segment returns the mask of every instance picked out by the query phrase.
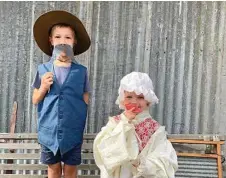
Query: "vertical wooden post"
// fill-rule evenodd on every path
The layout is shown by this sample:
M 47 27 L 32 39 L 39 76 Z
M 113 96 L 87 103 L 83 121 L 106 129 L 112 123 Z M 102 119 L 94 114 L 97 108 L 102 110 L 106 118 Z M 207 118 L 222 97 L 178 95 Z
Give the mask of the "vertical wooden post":
M 218 142 L 216 146 L 217 146 L 217 152 L 218 158 L 217 158 L 218 172 L 218 178 L 223 178 L 222 170 L 221 157 L 221 146 Z
M 10 123 L 10 134 L 14 134 L 15 133 L 15 129 L 17 117 L 17 110 L 18 106 L 16 101 L 14 101 L 12 113 Z M 7 162 L 7 164 L 13 164 L 13 160 L 12 159 L 8 159 Z M 12 174 L 12 170 L 6 170 L 6 174 Z M 9 151 L 10 153 L 14 153 L 16 151 L 11 149 Z M 9 143 L 11 143 L 14 141 L 10 140 L 9 139 Z

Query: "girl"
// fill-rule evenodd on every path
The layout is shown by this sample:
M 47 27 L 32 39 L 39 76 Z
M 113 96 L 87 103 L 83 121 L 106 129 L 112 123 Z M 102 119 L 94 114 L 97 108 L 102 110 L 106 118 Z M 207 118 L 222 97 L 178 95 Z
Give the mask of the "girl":
M 146 73 L 132 72 L 121 79 L 120 86 L 118 91 L 119 95 L 116 104 L 118 104 L 121 109 L 125 109 L 123 113 L 117 116 L 110 117 L 107 124 L 96 137 L 94 141 L 94 155 L 95 161 L 101 172 L 101 178 L 137 178 L 141 177 L 148 178 L 173 178 L 178 166 L 176 153 L 170 142 L 167 140 L 165 128 L 159 124 L 159 123 L 152 119 L 149 113 L 149 107 L 159 101 L 153 90 L 152 81 Z
M 70 13 L 63 11 L 51 11 L 40 16 L 34 24 L 34 37 L 40 49 L 45 53 L 51 57 L 50 61 L 39 65 L 33 85 L 34 89 L 32 100 L 34 104 L 38 104 L 38 140 L 41 145 L 41 162 L 48 165 L 48 178 L 60 178 L 62 174 L 62 166 L 61 162 L 64 162 L 63 173 L 65 178 L 73 178 L 77 177 L 77 167 L 81 162 L 81 148 L 83 140 L 83 133 L 85 125 L 87 112 L 88 96 L 89 88 L 87 76 L 87 68 L 73 61 L 75 55 L 85 52 L 90 47 L 90 39 L 84 27 L 79 19 Z

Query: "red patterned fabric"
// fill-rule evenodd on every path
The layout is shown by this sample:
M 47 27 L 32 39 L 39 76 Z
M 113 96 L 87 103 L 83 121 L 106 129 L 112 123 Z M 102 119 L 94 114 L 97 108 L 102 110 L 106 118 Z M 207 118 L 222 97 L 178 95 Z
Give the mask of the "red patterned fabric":
M 114 116 L 114 120 L 117 122 L 119 122 L 121 120 L 120 115 L 116 115 L 118 116 Z
M 147 144 L 147 143 L 151 137 L 154 133 L 159 127 L 160 126 L 158 122 L 150 118 L 145 119 L 143 122 L 138 123 L 140 124 L 135 125 L 135 130 L 141 142 L 140 141 L 139 148 L 140 152 L 142 151 Z
M 135 125 L 135 130 L 140 141 L 139 142 L 139 148 L 140 152 L 142 151 L 147 144 L 147 143 L 156 130 L 159 128 L 160 124 L 156 121 L 150 118 L 145 119 L 143 122 L 141 122 Z M 120 119 L 120 115 L 118 115 L 114 117 L 114 120 L 117 122 L 119 122 L 121 118 Z

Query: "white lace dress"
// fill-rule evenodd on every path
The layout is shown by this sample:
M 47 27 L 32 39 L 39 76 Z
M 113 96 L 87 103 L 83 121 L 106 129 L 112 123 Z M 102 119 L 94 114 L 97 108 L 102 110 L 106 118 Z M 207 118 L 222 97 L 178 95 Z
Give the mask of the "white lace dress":
M 128 123 L 128 121 L 124 114 L 118 116 L 110 117 L 109 121 L 105 127 L 103 127 L 101 131 L 97 136 L 94 141 L 94 146 L 93 146 L 95 162 L 101 171 L 101 178 L 137 178 L 141 177 L 148 178 L 174 178 L 175 172 L 177 170 L 178 166 L 176 153 L 170 142 L 167 139 L 166 134 L 165 127 L 159 125 L 156 121 L 152 119 L 148 111 L 144 111 L 136 116 L 132 123 Z

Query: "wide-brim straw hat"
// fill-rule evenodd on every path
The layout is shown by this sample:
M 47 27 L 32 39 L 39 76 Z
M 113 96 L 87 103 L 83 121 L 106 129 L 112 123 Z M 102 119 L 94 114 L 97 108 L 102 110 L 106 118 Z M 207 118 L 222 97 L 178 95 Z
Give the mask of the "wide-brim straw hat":
M 49 33 L 51 28 L 56 24 L 62 23 L 70 25 L 75 31 L 77 43 L 75 47 L 73 48 L 74 50 L 74 55 L 77 55 L 82 53 L 86 51 L 90 46 L 90 42 L 91 44 L 90 38 L 84 26 L 80 20 L 75 16 L 72 14 L 68 12 L 59 10 L 54 10 L 56 11 L 50 11 L 40 16 L 36 21 L 33 28 L 34 37 L 37 44 L 42 51 L 46 54 L 50 56 L 52 55 L 52 51 L 51 46 L 49 40 Z

